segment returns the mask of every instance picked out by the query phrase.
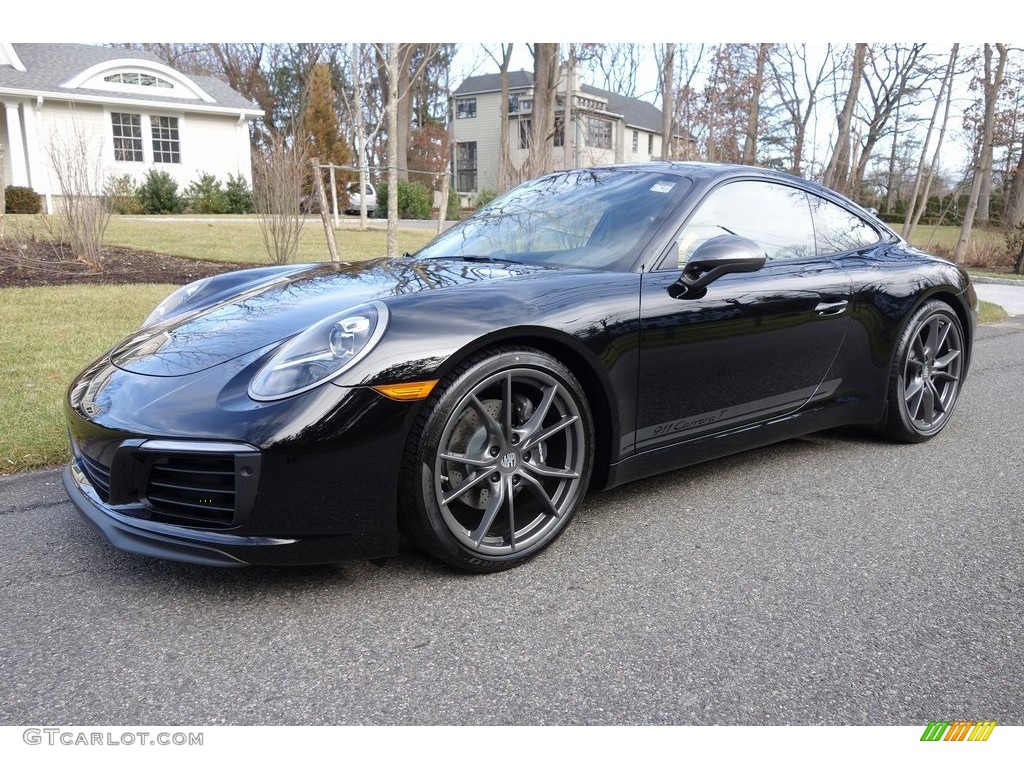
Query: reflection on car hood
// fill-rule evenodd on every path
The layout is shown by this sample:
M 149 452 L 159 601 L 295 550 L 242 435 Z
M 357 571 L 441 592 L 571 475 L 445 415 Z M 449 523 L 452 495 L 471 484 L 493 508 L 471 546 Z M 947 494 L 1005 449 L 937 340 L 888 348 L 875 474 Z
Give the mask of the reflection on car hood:
M 289 338 L 327 316 L 369 301 L 438 289 L 454 289 L 468 284 L 504 279 L 545 269 L 521 264 L 397 258 L 355 263 L 327 264 L 258 286 L 247 285 L 245 292 L 195 312 L 185 312 L 157 325 L 140 330 L 112 350 L 110 357 L 113 364 L 125 370 L 152 376 L 177 376 L 196 372 Z

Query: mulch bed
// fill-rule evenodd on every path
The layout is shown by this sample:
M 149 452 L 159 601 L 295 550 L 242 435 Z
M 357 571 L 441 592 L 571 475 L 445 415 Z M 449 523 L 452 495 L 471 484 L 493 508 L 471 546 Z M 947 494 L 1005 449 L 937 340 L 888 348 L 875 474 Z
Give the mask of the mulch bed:
M 66 245 L 60 246 L 44 242 L 0 243 L 0 287 L 25 287 L 74 284 L 106 284 L 121 285 L 139 283 L 184 284 L 204 277 L 253 266 L 248 264 L 201 261 L 118 247 L 105 247 L 103 251 L 103 272 L 95 272 L 85 264 L 74 259 Z

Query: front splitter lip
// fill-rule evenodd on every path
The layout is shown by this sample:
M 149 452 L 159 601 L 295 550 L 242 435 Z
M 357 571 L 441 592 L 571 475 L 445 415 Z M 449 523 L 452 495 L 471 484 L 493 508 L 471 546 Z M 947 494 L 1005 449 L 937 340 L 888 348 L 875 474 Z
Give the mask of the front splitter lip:
M 80 514 L 116 547 L 129 553 L 192 564 L 226 567 L 238 567 L 273 561 L 279 559 L 265 554 L 270 550 L 293 548 L 301 542 L 295 539 L 243 536 L 193 529 L 136 518 L 119 513 L 103 502 L 74 460 L 61 472 L 64 485 L 70 499 Z M 281 560 L 286 561 L 287 557 L 282 555 Z

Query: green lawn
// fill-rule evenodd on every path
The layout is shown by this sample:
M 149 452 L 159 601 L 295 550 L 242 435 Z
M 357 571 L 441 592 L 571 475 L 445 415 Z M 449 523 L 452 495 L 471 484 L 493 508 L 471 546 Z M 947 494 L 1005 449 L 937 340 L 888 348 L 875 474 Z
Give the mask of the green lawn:
M 171 216 L 149 217 L 129 217 L 111 216 L 104 240 L 105 245 L 127 247 L 189 258 L 260 264 L 270 263 L 257 219 L 252 216 L 222 217 Z M 341 260 L 361 260 L 386 255 L 386 232 L 381 221 L 371 220 L 371 229 L 358 231 L 358 217 L 341 217 L 336 239 Z M 329 260 L 325 233 L 319 217 L 307 217 L 300 235 L 297 263 Z M 49 230 L 44 219 L 30 216 L 7 216 L 7 232 L 40 239 L 49 239 Z M 399 228 L 397 240 L 399 253 L 416 250 L 434 237 L 435 229 Z
M 4 371 L 3 385 L 0 389 L 0 473 L 16 472 L 60 463 L 68 459 L 67 436 L 61 409 L 64 391 L 76 374 L 89 362 L 135 328 L 175 286 L 167 285 L 134 285 L 129 288 L 117 286 L 72 286 L 0 289 L 0 365 Z

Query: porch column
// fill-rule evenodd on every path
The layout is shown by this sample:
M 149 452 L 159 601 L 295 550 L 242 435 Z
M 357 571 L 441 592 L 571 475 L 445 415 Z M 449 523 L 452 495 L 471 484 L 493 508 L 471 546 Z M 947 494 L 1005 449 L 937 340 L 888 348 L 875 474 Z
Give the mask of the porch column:
M 25 149 L 22 133 L 22 126 L 17 102 L 4 102 L 8 137 L 8 143 L 12 169 L 11 178 L 8 183 L 15 186 L 29 186 Z

